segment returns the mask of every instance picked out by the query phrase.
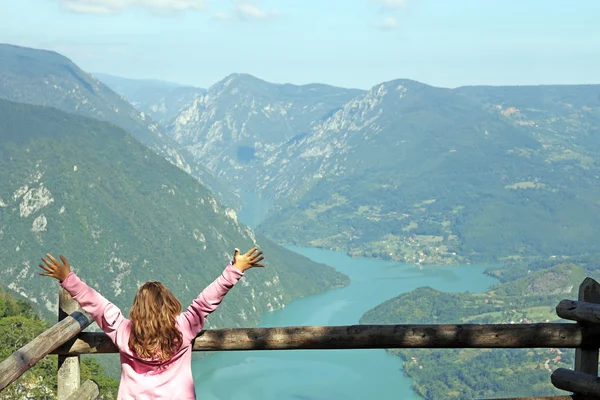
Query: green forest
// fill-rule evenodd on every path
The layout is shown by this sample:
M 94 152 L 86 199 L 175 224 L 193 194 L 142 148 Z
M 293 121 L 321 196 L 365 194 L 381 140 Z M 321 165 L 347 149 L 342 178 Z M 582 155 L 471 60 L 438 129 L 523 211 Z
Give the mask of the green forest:
M 0 286 L 0 336 L 2 340 L 2 346 L 0 346 L 0 360 L 4 360 L 14 352 L 28 343 L 51 326 L 49 323 L 38 316 L 30 302 L 16 298 L 5 289 Z M 46 400 L 56 399 L 57 371 L 58 360 L 56 356 L 47 356 L 17 380 L 0 393 L 0 399 L 5 400 L 29 399 Z M 100 387 L 101 398 L 107 400 L 116 398 L 119 380 L 105 376 L 104 369 L 94 358 L 82 356 L 81 365 L 81 382 L 91 379 L 98 383 Z

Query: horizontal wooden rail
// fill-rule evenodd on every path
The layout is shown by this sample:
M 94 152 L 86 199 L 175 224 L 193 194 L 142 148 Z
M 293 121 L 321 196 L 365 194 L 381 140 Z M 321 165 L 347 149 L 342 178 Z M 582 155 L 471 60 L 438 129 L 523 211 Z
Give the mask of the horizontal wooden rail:
M 9 357 L 0 363 L 0 391 L 17 379 L 41 359 L 52 352 L 55 349 L 73 338 L 94 321 L 86 312 L 80 309 L 42 333 L 33 340 L 15 352 Z
M 296 327 L 223 329 L 203 331 L 194 341 L 193 351 L 280 350 L 309 349 L 366 349 L 389 348 L 553 348 L 600 347 L 600 326 L 586 327 L 570 323 L 541 323 L 539 324 L 469 324 L 459 325 L 363 325 L 341 326 L 302 326 Z M 117 348 L 104 333 L 81 333 L 75 341 L 56 349 L 52 354 L 71 355 L 93 353 L 118 353 Z
M 579 395 L 600 397 L 600 377 L 581 372 L 571 370 L 563 368 L 559 368 L 552 373 L 551 377 L 551 381 L 554 386 L 559 389 L 576 393 Z
M 568 300 L 563 300 L 556 306 L 556 311 L 558 316 L 565 319 L 588 323 L 600 323 L 600 304 L 596 304 L 587 302 Z
M 300 350 L 315 349 L 328 350 L 410 348 L 576 348 L 574 371 L 560 368 L 552 373 L 551 380 L 555 387 L 575 393 L 571 395 L 521 398 L 519 400 L 578 400 L 588 396 L 600 397 L 600 378 L 597 373 L 600 342 L 600 284 L 589 277 L 579 287 L 578 301 L 563 300 L 556 307 L 557 315 L 563 318 L 577 321 L 577 323 L 503 324 L 409 325 L 298 326 L 294 327 L 224 329 L 203 331 L 194 340 L 193 351 L 284 350 Z M 59 376 L 63 370 L 65 376 L 61 385 L 60 375 L 58 381 L 58 397 L 68 400 L 79 399 L 94 399 L 98 398 L 99 388 L 95 382 L 87 381 L 79 388 L 79 372 L 78 355 L 93 353 L 118 353 L 118 349 L 104 333 L 82 333 L 83 329 L 92 324 L 93 319 L 72 301 L 70 306 L 67 300 L 68 294 L 61 289 L 59 317 L 60 322 L 44 332 L 0 363 L 0 391 L 13 382 L 47 354 L 59 354 Z M 76 368 L 65 368 L 67 357 L 74 358 Z M 64 383 L 74 382 L 73 388 Z M 67 312 L 71 314 L 62 319 Z

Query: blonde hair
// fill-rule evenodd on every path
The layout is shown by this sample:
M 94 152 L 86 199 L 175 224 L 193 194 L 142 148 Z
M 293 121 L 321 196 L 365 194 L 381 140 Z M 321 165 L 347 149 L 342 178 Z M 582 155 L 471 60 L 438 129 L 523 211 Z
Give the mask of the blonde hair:
M 164 361 L 169 360 L 181 346 L 183 340 L 182 335 L 176 325 L 176 319 L 182 309 L 181 303 L 161 282 L 153 281 L 148 281 L 139 288 L 135 296 L 130 312 L 130 318 L 132 325 L 130 337 L 128 342 L 130 349 L 140 357 L 150 359 L 157 357 Z

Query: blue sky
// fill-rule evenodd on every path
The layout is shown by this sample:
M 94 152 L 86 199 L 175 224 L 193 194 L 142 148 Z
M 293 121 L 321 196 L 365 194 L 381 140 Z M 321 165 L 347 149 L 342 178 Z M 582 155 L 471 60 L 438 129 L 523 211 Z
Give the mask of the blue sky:
M 600 83 L 600 0 L 297 0 L 6 0 L 0 6 L 0 42 L 55 50 L 69 57 L 86 71 L 107 73 L 132 78 L 152 78 L 206 87 L 234 72 L 244 72 L 272 82 L 301 84 L 319 82 L 348 87 L 368 88 L 378 83 L 399 78 L 406 78 L 444 87 L 481 84 L 498 85 Z

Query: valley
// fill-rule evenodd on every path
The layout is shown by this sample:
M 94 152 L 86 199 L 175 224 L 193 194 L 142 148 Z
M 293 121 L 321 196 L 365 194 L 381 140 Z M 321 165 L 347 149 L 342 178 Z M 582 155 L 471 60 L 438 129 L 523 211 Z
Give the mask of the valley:
M 528 258 L 532 256 L 573 256 L 586 253 L 595 247 L 591 233 L 597 229 L 599 164 L 597 156 L 600 109 L 597 99 L 598 85 L 439 88 L 406 79 L 382 83 L 365 92 L 332 87 L 275 85 L 244 74 L 235 74 L 210 87 L 202 97 L 183 109 L 168 127 L 169 135 L 237 193 L 250 192 L 273 202 L 266 218 L 256 230 L 279 242 L 347 251 L 351 255 L 435 265 Z
M 228 325 L 255 324 L 262 313 L 282 307 L 293 298 L 321 292 L 329 288 L 347 284 L 347 278 L 326 266 L 313 263 L 278 246 L 239 223 L 235 212 L 219 204 L 210 190 L 113 125 L 51 109 L 0 100 L 0 138 L 2 142 L 0 165 L 1 198 L 0 253 L 6 263 L 0 274 L 7 287 L 37 305 L 40 310 L 54 315 L 57 304 L 55 283 L 37 276 L 37 260 L 49 251 L 65 253 L 85 281 L 124 308 L 130 303 L 140 283 L 157 276 L 187 303 L 197 296 L 200 290 L 214 279 L 231 259 L 234 247 L 251 248 L 255 243 L 270 250 L 269 267 L 261 274 L 247 276 L 245 283 L 219 310 L 210 323 L 216 326 L 226 320 Z M 304 274 L 319 278 L 297 284 Z M 238 304 L 252 304 L 241 311 Z
M 65 253 L 83 279 L 127 311 L 139 283 L 158 277 L 186 304 L 220 273 L 235 248 L 258 246 L 268 255 L 266 269 L 249 273 L 210 318 L 207 328 L 251 326 L 375 323 L 521 323 L 556 321 L 552 308 L 561 298 L 573 298 L 584 276 L 600 277 L 596 239 L 600 230 L 599 85 L 440 88 L 405 79 L 384 82 L 364 90 L 317 84 L 273 84 L 247 74 L 233 74 L 205 89 L 151 80 L 136 80 L 85 72 L 59 53 L 0 44 L 0 254 L 5 262 L 0 274 L 7 292 L 23 301 L 43 319 L 55 319 L 57 285 L 37 277 L 36 260 L 48 251 Z M 552 368 L 572 364 L 572 353 L 556 351 L 425 351 L 321 352 L 262 354 L 220 354 L 195 361 L 198 392 L 208 399 L 366 397 L 362 380 L 377 380 L 388 399 L 402 391 L 405 398 L 459 398 L 496 395 L 555 394 L 548 378 Z M 235 371 L 250 389 L 243 391 L 222 385 L 223 371 Z M 494 365 L 493 380 L 477 372 Z M 104 370 L 92 361 L 89 368 L 102 378 Z M 102 360 L 108 374 L 115 375 L 108 362 Z M 42 329 L 36 321 L 28 334 Z M 514 392 L 515 379 L 525 390 Z M 346 385 L 350 375 L 357 386 Z

